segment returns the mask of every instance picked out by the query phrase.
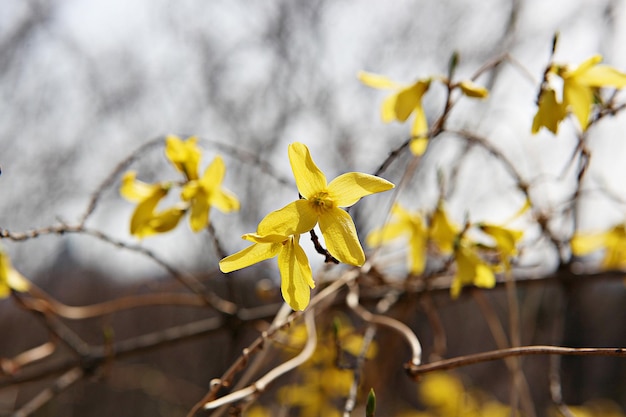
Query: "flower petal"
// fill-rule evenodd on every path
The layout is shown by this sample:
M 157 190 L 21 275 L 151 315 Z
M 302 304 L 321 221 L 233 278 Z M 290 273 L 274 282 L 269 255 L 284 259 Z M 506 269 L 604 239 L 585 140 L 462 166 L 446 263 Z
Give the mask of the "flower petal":
M 198 178 L 198 167 L 201 156 L 201 152 L 196 144 L 197 138 L 192 136 L 185 141 L 174 135 L 168 135 L 166 138 L 165 154 L 175 168 L 184 174 L 188 180 L 193 180 Z
M 621 88 L 626 87 L 626 75 L 613 67 L 606 65 L 598 65 L 591 68 L 576 78 L 577 82 L 592 87 L 605 87 L 609 86 L 617 88 Z
M 191 208 L 189 220 L 191 228 L 193 232 L 199 232 L 207 226 L 209 221 L 209 215 L 210 205 L 206 194 L 203 188 L 198 187 L 191 201 Z
M 152 217 L 149 222 L 149 228 L 153 233 L 150 234 L 163 233 L 170 231 L 175 228 L 181 219 L 185 215 L 186 210 L 179 207 L 173 207 L 156 214 Z
M 411 139 L 411 140 L 409 145 L 410 149 L 413 154 L 414 155 L 419 156 L 424 154 L 428 146 L 429 140 L 427 137 L 418 137 Z
M 323 235 L 326 246 L 331 255 L 340 261 L 347 264 L 358 266 L 364 265 L 365 260 L 365 256 L 357 235 L 356 229 L 353 220 L 347 212 L 336 207 L 322 213 L 319 218 L 320 229 Z
M 591 111 L 591 107 L 593 103 L 593 92 L 591 88 L 577 83 L 573 80 L 568 80 L 564 81 L 563 92 L 563 99 L 564 105 L 571 107 L 571 110 L 578 120 L 580 125 L 583 130 L 587 128 Z
M 402 122 L 406 121 L 412 112 L 417 108 L 421 108 L 421 98 L 428 89 L 430 85 L 430 80 L 420 80 L 414 84 L 399 91 L 396 98 L 395 105 L 395 113 L 397 120 Z
M 305 233 L 311 230 L 317 222 L 318 217 L 310 202 L 306 200 L 297 200 L 284 207 L 268 214 L 259 224 L 257 228 L 257 234 L 264 236 L 273 234 L 287 236 Z
M 283 243 L 289 239 L 289 236 L 277 235 L 266 235 L 262 236 L 255 233 L 249 233 L 242 236 L 242 239 L 250 241 L 256 243 Z
M 349 207 L 359 201 L 362 197 L 394 188 L 394 184 L 379 177 L 367 174 L 355 172 L 350 172 L 341 175 L 332 180 L 328 186 L 328 191 L 336 206 L 339 207 Z
M 546 88 L 540 92 L 537 114 L 534 117 L 531 132 L 534 134 L 538 133 L 542 126 L 546 128 L 556 135 L 558 132 L 558 124 L 566 117 L 567 113 L 566 106 L 557 101 L 554 89 L 550 88 Z
M 459 228 L 449 220 L 442 203 L 439 203 L 435 211 L 432 216 L 429 233 L 431 238 L 437 246 L 441 252 L 447 254 L 453 251 L 454 242 L 459 232 Z
M 462 91 L 467 97 L 476 98 L 486 98 L 489 94 L 488 90 L 484 87 L 477 84 L 470 80 L 464 80 L 459 83 L 459 86 Z
M 385 225 L 381 228 L 374 230 L 367 235 L 366 240 L 366 244 L 371 247 L 376 247 L 410 233 L 410 229 L 408 228 L 406 223 L 401 221 L 397 221 L 395 222 L 390 222 Z
M 160 184 L 150 184 L 137 180 L 135 171 L 127 171 L 122 178 L 122 184 L 120 188 L 120 194 L 129 201 L 140 202 L 148 198 L 155 193 L 156 190 L 162 188 Z
M 370 87 L 380 89 L 388 89 L 397 88 L 400 86 L 398 84 L 385 76 L 367 72 L 365 71 L 359 71 L 357 75 L 358 79 L 364 84 Z
M 225 173 L 225 165 L 221 156 L 217 155 L 209 165 L 206 169 L 200 181 L 202 185 L 207 191 L 215 189 L 219 189 L 224 177 Z
M 606 245 L 607 238 L 610 236 L 610 232 L 601 232 L 603 233 L 583 234 L 575 234 L 572 238 L 570 242 L 572 253 L 577 256 L 583 256 L 591 253 L 602 248 Z
M 281 292 L 283 297 L 293 310 L 304 310 L 309 303 L 310 297 L 310 289 L 314 287 L 311 270 L 306 255 L 298 243 L 299 236 L 295 236 L 288 241 L 278 255 L 278 264 L 281 276 Z
M 279 253 L 283 247 L 283 243 L 256 243 L 232 255 L 223 258 L 219 263 L 219 267 L 222 272 L 226 273 L 241 269 L 273 257 Z
M 309 150 L 303 143 L 296 142 L 289 145 L 288 153 L 291 166 L 293 172 L 297 187 L 301 195 L 306 198 L 310 198 L 318 193 L 326 190 L 327 186 L 327 179 L 311 158 Z
M 428 125 L 426 116 L 423 109 L 421 105 L 415 108 L 415 117 L 411 129 L 411 136 L 415 138 L 428 139 L 424 137 L 428 134 Z M 413 152 L 413 153 L 418 155 L 423 154 L 423 150 L 420 154 Z M 425 152 L 425 146 L 424 149 Z
M 222 212 L 226 213 L 234 211 L 238 211 L 240 208 L 240 204 L 236 196 L 228 190 L 223 188 L 214 190 L 210 195 L 210 204 L 215 207 Z
M 143 237 L 151 235 L 155 233 L 150 226 L 150 221 L 153 217 L 154 210 L 162 198 L 166 196 L 169 189 L 159 188 L 154 190 L 153 194 L 139 203 L 136 208 L 131 218 L 130 229 L 130 233 L 139 237 Z

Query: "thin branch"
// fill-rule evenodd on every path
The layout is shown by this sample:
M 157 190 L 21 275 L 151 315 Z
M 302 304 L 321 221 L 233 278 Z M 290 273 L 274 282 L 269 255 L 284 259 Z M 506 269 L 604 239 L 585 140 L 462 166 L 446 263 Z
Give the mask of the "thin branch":
M 517 356 L 538 355 L 560 355 L 583 356 L 605 356 L 626 357 L 626 348 L 576 348 L 553 346 L 537 345 L 531 346 L 515 347 L 456 357 L 418 366 L 408 366 L 407 371 L 409 375 L 415 378 L 422 374 L 435 371 L 453 369 L 465 366 Z

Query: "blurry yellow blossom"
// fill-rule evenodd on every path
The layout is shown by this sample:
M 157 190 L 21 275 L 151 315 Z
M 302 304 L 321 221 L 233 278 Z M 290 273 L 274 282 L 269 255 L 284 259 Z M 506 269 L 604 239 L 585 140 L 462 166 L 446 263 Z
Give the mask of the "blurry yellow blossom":
M 166 145 L 165 152 L 166 156 L 175 167 L 179 171 L 185 175 L 188 180 L 193 180 L 198 179 L 198 168 L 201 157 L 201 152 L 197 145 L 197 137 L 191 137 L 184 141 L 178 137 L 173 135 L 168 135 L 166 138 Z
M 332 256 L 344 263 L 360 266 L 365 262 L 365 257 L 357 235 L 354 223 L 350 215 L 339 207 L 349 207 L 359 201 L 362 197 L 391 189 L 395 186 L 384 179 L 363 173 L 351 172 L 340 175 L 329 183 L 312 159 L 308 149 L 304 144 L 295 142 L 289 145 L 289 157 L 298 190 L 303 199 L 297 200 L 280 209 L 269 214 L 259 223 L 257 233 L 262 236 L 273 235 L 286 236 L 308 232 L 318 223 L 328 250 Z
M 163 183 L 149 184 L 136 179 L 136 172 L 130 171 L 123 176 L 120 193 L 127 199 L 138 204 L 131 218 L 130 229 L 131 234 L 141 238 L 169 231 L 175 228 L 182 217 L 185 213 L 185 208 L 178 206 L 173 207 L 160 212 L 155 212 L 156 208 L 159 203 L 168 193 L 171 187 L 171 183 Z
M 202 177 L 196 180 L 189 181 L 183 188 L 181 196 L 184 201 L 189 201 L 191 210 L 190 219 L 190 224 L 191 228 L 194 232 L 198 232 L 207 226 L 209 222 L 209 211 L 212 206 L 225 213 L 239 210 L 240 207 L 239 202 L 235 195 L 221 186 L 225 173 L 225 166 L 221 156 L 216 156 L 212 162 L 206 169 Z
M 245 417 L 271 417 L 272 415 L 270 410 L 262 406 L 258 405 L 254 405 L 244 412 L 243 415 Z
M 459 87 L 465 96 L 469 97 L 474 98 L 484 98 L 488 97 L 489 91 L 484 87 L 477 84 L 470 80 L 465 80 L 458 83 Z
M 413 275 L 420 275 L 425 269 L 427 253 L 428 234 L 428 230 L 424 223 L 423 216 L 419 213 L 412 214 L 397 204 L 392 207 L 393 220 L 381 228 L 373 231 L 367 236 L 367 242 L 369 246 L 377 246 L 388 242 L 402 236 L 408 236 L 409 240 L 409 251 L 408 255 L 409 263 L 409 269 Z
M 578 121 L 580 126 L 583 131 L 587 129 L 592 109 L 598 88 L 607 87 L 621 88 L 626 87 L 626 74 L 610 66 L 600 64 L 602 56 L 594 55 L 575 67 L 569 65 L 555 64 L 551 65 L 546 76 L 548 81 L 553 74 L 560 77 L 563 82 L 562 102 L 559 102 L 552 87 L 543 87 L 539 97 L 539 107 L 533 121 L 532 134 L 537 133 L 541 127 L 545 127 L 556 134 L 558 129 L 558 125 L 565 116 L 567 111 L 571 111 Z
M 485 288 L 493 288 L 495 285 L 495 277 L 493 269 L 479 256 L 474 245 L 462 238 L 460 238 L 455 246 L 454 254 L 457 270 L 452 282 L 451 289 L 451 294 L 452 298 L 457 298 L 460 294 L 461 290 L 463 286 L 472 284 L 478 287 Z
M 523 235 L 522 231 L 510 229 L 500 226 L 483 223 L 479 223 L 478 226 L 482 231 L 492 237 L 495 242 L 496 248 L 499 254 L 500 260 L 506 269 L 510 271 L 510 259 L 518 255 L 518 251 L 517 246 Z
M 538 133 L 541 127 L 545 127 L 554 134 L 558 134 L 558 125 L 567 115 L 567 110 L 565 105 L 557 100 L 556 93 L 553 88 L 547 87 L 540 92 L 538 103 L 538 109 L 536 114 L 534 117 L 532 127 L 532 134 Z
M 241 238 L 255 243 L 253 245 L 223 259 L 219 263 L 220 270 L 225 273 L 232 272 L 273 257 L 278 255 L 278 265 L 281 277 L 281 288 L 282 296 L 293 310 L 304 310 L 310 301 L 310 289 L 315 287 L 311 269 L 305 253 L 299 244 L 299 234 L 288 236 L 274 234 L 263 236 L 256 234 L 246 234 Z
M 595 88 L 608 87 L 622 88 L 626 86 L 626 75 L 614 68 L 607 65 L 602 65 L 598 64 L 602 61 L 602 56 L 598 55 L 594 55 L 575 68 L 565 65 L 554 65 L 553 71 L 563 79 L 563 102 L 565 106 L 569 106 L 571 110 L 578 120 L 583 131 L 587 128 L 592 105 L 594 101 Z
M 22 292 L 29 290 L 29 283 L 18 271 L 13 268 L 9 257 L 5 251 L 0 247 L 0 299 L 10 296 L 11 290 Z
M 583 256 L 591 253 L 597 250 L 604 249 L 605 253 L 602 263 L 603 269 L 626 269 L 626 224 L 621 224 L 615 226 L 608 231 L 600 233 L 583 234 L 577 233 L 571 238 L 571 245 L 572 253 L 577 256 Z
M 430 239 L 434 242 L 440 251 L 445 254 L 449 254 L 453 252 L 455 242 L 460 231 L 460 228 L 449 219 L 443 205 L 443 202 L 440 201 L 431 218 L 429 232 Z
M 425 152 L 427 145 L 427 138 L 428 126 L 426 116 L 423 109 L 421 101 L 423 96 L 430 87 L 431 78 L 421 79 L 410 85 L 406 86 L 398 84 L 384 76 L 361 71 L 358 75 L 359 80 L 367 86 L 380 89 L 391 89 L 396 91 L 384 100 L 381 110 L 381 116 L 383 121 L 387 123 L 396 120 L 400 122 L 404 122 L 413 114 L 415 114 L 411 130 L 411 134 L 413 138 L 410 145 L 412 152 L 416 155 L 420 155 Z

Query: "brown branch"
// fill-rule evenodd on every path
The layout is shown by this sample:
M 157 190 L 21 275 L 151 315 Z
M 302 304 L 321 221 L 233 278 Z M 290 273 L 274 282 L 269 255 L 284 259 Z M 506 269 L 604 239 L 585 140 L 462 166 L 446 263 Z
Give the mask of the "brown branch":
M 626 357 L 626 348 L 576 348 L 553 346 L 535 345 L 537 346 L 528 346 L 507 348 L 467 355 L 416 366 L 409 363 L 405 366 L 409 375 L 416 378 L 425 373 L 442 370 L 447 370 L 475 364 L 517 356 L 540 355 L 560 355 L 583 356 L 605 356 Z

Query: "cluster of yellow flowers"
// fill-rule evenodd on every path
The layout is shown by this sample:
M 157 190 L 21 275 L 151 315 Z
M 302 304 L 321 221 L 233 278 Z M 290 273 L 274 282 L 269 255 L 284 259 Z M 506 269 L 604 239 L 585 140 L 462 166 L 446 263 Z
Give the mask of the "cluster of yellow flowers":
M 491 288 L 496 284 L 495 271 L 510 269 L 510 260 L 518 254 L 517 246 L 523 235 L 522 231 L 510 229 L 502 226 L 483 223 L 473 225 L 493 240 L 493 247 L 472 241 L 468 236 L 469 224 L 462 228 L 449 219 L 441 201 L 428 220 L 421 212 L 411 213 L 397 203 L 392 210 L 393 220 L 381 228 L 373 231 L 367 237 L 368 246 L 377 246 L 404 236 L 408 236 L 409 241 L 408 260 L 409 271 L 416 276 L 424 272 L 430 243 L 440 254 L 452 256 L 456 264 L 456 273 L 451 284 L 451 294 L 453 298 L 458 297 L 463 286 L 472 284 L 484 288 Z M 490 264 L 479 255 L 482 250 L 497 255 L 497 264 Z M 526 209 L 526 205 L 520 212 Z
M 149 184 L 136 179 L 136 172 L 132 171 L 127 172 L 123 177 L 120 192 L 126 199 L 138 203 L 131 218 L 130 233 L 141 238 L 169 231 L 175 228 L 186 212 L 190 211 L 190 226 L 195 233 L 209 225 L 209 211 L 212 206 L 225 213 L 239 210 L 239 202 L 233 194 L 221 186 L 225 173 L 225 166 L 221 156 L 216 156 L 200 178 L 198 171 L 201 157 L 201 152 L 197 145 L 197 138 L 192 137 L 184 141 L 175 136 L 171 135 L 166 138 L 165 155 L 172 165 L 185 176 L 182 183 L 170 181 Z M 157 207 L 163 198 L 167 196 L 170 190 L 177 185 L 182 186 L 181 201 L 173 206 L 164 210 L 157 211 Z

